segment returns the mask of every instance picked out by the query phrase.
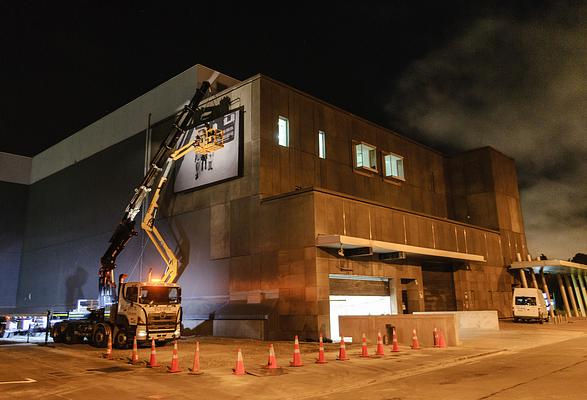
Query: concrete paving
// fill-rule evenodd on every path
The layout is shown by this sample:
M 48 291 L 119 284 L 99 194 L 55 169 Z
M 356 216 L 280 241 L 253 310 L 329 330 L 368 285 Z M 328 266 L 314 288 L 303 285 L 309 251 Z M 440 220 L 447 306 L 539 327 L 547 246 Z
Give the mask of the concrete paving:
M 284 374 L 280 376 L 259 377 L 268 355 L 268 343 L 254 340 L 242 340 L 205 337 L 200 339 L 202 376 L 187 375 L 187 368 L 192 365 L 195 337 L 180 340 L 180 367 L 186 371 L 178 374 L 168 374 L 165 367 L 153 370 L 144 367 L 150 353 L 150 348 L 139 348 L 140 359 L 144 362 L 138 367 L 126 364 L 131 350 L 114 350 L 114 361 L 101 359 L 102 350 L 83 344 L 70 346 L 59 344 L 44 346 L 20 344 L 0 344 L 0 398 L 18 398 L 79 399 L 89 396 L 114 396 L 118 399 L 136 398 L 167 399 L 228 399 L 245 398 L 268 399 L 341 398 L 364 398 L 362 393 L 373 393 L 373 398 L 391 398 L 386 391 L 389 387 L 403 387 L 404 391 L 396 393 L 396 398 L 409 399 L 414 390 L 405 387 L 404 383 L 424 377 L 437 377 L 450 381 L 452 374 L 446 375 L 446 371 L 454 371 L 455 376 L 462 376 L 457 372 L 476 364 L 485 365 L 505 357 L 536 354 L 535 349 L 551 348 L 578 340 L 587 347 L 587 320 L 580 320 L 559 325 L 517 324 L 502 322 L 500 331 L 483 332 L 479 335 L 462 338 L 463 346 L 444 349 L 427 348 L 417 351 L 402 346 L 400 353 L 391 353 L 386 345 L 386 356 L 379 358 L 359 359 L 360 344 L 347 345 L 347 351 L 351 360 L 343 362 L 335 361 L 339 345 L 326 343 L 327 365 L 314 364 L 318 347 L 317 343 L 301 343 L 302 360 L 306 364 L 300 368 L 287 367 L 293 353 L 293 344 L 289 342 L 274 342 L 278 364 L 283 367 Z M 243 351 L 245 367 L 256 375 L 236 376 L 231 374 L 239 347 Z M 172 346 L 157 348 L 159 362 L 165 366 L 170 365 Z M 489 384 L 491 372 L 475 378 Z M 369 351 L 374 354 L 375 346 L 370 344 Z M 434 393 L 434 385 L 427 388 Z

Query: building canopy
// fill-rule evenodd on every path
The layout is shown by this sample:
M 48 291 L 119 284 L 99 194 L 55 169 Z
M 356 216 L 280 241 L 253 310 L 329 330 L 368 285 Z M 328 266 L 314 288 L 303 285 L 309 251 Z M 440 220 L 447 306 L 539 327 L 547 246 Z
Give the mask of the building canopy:
M 509 270 L 532 269 L 534 273 L 539 273 L 542 271 L 548 274 L 587 274 L 587 265 L 585 264 L 574 262 L 555 259 L 549 259 L 545 260 L 541 260 L 525 261 L 513 262 Z

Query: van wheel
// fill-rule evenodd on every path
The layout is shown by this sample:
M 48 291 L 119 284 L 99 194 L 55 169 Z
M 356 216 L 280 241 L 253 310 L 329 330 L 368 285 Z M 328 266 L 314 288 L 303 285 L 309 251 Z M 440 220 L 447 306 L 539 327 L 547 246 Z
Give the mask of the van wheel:
M 513 321 L 514 323 L 518 323 L 519 321 L 519 319 L 515 317 L 514 316 Z

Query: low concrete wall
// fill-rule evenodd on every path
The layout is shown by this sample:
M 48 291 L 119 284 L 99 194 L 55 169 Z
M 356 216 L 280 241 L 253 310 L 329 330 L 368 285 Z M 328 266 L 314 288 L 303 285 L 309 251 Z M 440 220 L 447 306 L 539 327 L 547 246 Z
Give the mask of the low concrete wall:
M 412 330 L 416 329 L 420 345 L 427 347 L 433 347 L 433 331 L 435 327 L 444 333 L 447 345 L 452 346 L 456 346 L 460 344 L 459 335 L 456 323 L 456 316 L 451 314 L 428 315 L 403 314 L 399 315 L 367 316 L 339 316 L 339 323 L 341 335 L 353 338 L 353 342 L 360 343 L 363 332 L 367 337 L 368 343 L 376 343 L 378 331 L 383 335 L 387 334 L 386 325 L 392 325 L 396 330 L 399 344 L 407 346 L 412 344 Z M 391 344 L 391 337 L 389 341 Z
M 265 320 L 213 320 L 213 336 L 226 337 L 247 338 L 264 340 L 264 336 Z
M 460 333 L 468 333 L 473 330 L 499 330 L 498 314 L 496 310 L 486 310 L 484 311 L 453 311 L 431 312 L 415 312 L 416 315 L 440 315 L 453 314 L 456 318 L 457 327 Z

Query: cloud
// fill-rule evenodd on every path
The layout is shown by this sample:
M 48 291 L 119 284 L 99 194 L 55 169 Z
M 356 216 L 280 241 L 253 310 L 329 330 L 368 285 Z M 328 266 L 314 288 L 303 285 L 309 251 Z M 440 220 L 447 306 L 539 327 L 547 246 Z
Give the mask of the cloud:
M 522 203 L 529 249 L 535 254 L 544 252 L 548 257 L 569 258 L 577 252 L 587 252 L 587 24 L 587 7 L 551 10 L 549 16 L 521 21 L 498 17 L 475 20 L 461 36 L 410 65 L 396 83 L 387 107 L 393 125 L 409 132 L 418 139 L 450 152 L 490 145 L 515 159 L 517 163 Z

